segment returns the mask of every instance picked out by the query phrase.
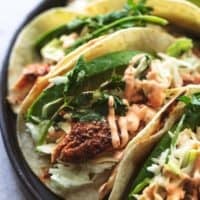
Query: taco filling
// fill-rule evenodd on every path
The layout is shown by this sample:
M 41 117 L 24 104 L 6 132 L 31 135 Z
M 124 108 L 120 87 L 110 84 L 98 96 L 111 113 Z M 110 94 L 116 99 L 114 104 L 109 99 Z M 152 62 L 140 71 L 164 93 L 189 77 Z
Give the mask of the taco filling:
M 151 15 L 151 9 L 145 5 L 143 1 L 141 1 L 137 4 L 132 1 L 128 1 L 128 4 L 121 10 L 110 13 L 109 14 L 99 15 L 92 17 L 80 17 L 74 20 L 67 24 L 62 25 L 54 29 L 47 32 L 35 39 L 34 47 L 36 52 L 41 56 L 41 61 L 36 63 L 30 63 L 22 72 L 17 82 L 12 86 L 12 90 L 9 96 L 9 101 L 14 105 L 19 105 L 24 99 L 34 84 L 38 77 L 44 76 L 52 70 L 54 70 L 56 64 L 61 60 L 68 54 L 83 44 L 93 39 L 103 35 L 112 33 L 118 30 L 133 27 L 142 27 L 151 24 L 165 25 L 168 23 L 165 19 L 155 16 Z M 46 70 L 42 69 L 46 66 Z M 31 68 L 35 68 L 34 72 Z M 37 73 L 42 71 L 42 73 Z
M 196 73 L 199 66 L 199 58 L 192 53 L 193 43 L 188 39 L 178 39 L 167 49 L 166 53 L 159 53 L 154 55 L 137 51 L 123 51 L 110 53 L 90 61 L 85 61 L 83 57 L 78 60 L 76 66 L 64 76 L 56 77 L 50 80 L 51 84 L 48 88 L 44 90 L 29 108 L 26 114 L 26 126 L 34 141 L 38 153 L 49 154 L 51 158 L 51 168 L 46 170 L 49 174 L 48 181 L 52 182 L 58 186 L 67 189 L 89 184 L 93 182 L 95 176 L 107 170 L 112 174 L 105 184 L 103 184 L 99 191 L 102 198 L 111 190 L 117 170 L 117 165 L 122 158 L 124 149 L 130 140 L 151 121 L 158 112 L 177 92 L 175 88 L 183 86 L 189 83 L 184 78 L 184 74 Z M 76 175 L 76 166 L 80 166 L 80 177 L 70 178 L 69 174 Z M 81 176 L 81 182 L 78 181 Z M 194 81 L 191 83 L 198 83 Z
M 194 199 L 200 199 L 200 189 L 200 145 L 199 122 L 199 102 L 200 98 L 199 93 L 188 96 L 183 96 L 179 99 L 186 104 L 183 115 L 174 125 L 163 137 L 159 143 L 155 148 L 145 163 L 143 168 L 139 173 L 135 180 L 130 194 L 128 199 L 136 199 L 140 200 L 145 199 Z

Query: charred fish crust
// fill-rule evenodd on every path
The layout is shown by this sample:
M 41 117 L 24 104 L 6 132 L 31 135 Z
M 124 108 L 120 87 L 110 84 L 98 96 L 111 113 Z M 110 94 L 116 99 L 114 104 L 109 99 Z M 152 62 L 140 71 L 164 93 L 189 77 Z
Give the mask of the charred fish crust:
M 71 133 L 67 135 L 59 142 L 52 155 L 52 162 L 55 162 L 56 159 L 58 159 L 65 162 L 72 162 L 76 163 L 91 159 L 100 154 L 106 151 L 108 151 L 112 149 L 112 142 L 110 129 L 108 124 L 106 121 L 96 122 L 98 121 L 95 121 L 91 122 L 80 122 L 72 123 L 72 126 Z

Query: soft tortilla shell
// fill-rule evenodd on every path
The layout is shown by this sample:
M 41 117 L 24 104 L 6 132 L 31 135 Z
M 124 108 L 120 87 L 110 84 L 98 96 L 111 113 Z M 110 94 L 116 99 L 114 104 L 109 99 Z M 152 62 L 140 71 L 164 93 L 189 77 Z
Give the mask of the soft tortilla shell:
M 200 30 L 200 8 L 194 4 L 191 3 L 185 0 L 147 0 L 147 5 L 153 8 L 153 14 L 167 19 L 173 24 L 179 27 L 181 27 L 199 36 Z M 106 10 L 110 8 L 111 11 L 118 10 L 124 6 L 127 2 L 127 0 L 103 0 L 98 2 L 96 8 L 95 6 L 88 10 L 90 12 L 93 14 L 99 14 L 104 13 L 109 11 Z M 103 6 L 101 7 L 97 8 L 98 4 Z M 136 0 L 136 2 L 138 1 L 140 0 Z

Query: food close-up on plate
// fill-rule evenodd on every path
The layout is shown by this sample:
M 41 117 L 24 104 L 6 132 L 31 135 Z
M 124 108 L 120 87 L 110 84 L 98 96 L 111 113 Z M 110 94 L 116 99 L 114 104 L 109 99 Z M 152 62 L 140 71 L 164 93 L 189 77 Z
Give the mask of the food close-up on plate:
M 22 184 L 29 195 L 28 199 L 51 200 L 55 199 L 80 200 L 200 200 L 200 2 L 195 0 L 85 0 L 75 1 L 43 1 L 27 18 L 14 37 L 4 62 L 1 75 L 0 115 L 1 131 L 10 160 Z

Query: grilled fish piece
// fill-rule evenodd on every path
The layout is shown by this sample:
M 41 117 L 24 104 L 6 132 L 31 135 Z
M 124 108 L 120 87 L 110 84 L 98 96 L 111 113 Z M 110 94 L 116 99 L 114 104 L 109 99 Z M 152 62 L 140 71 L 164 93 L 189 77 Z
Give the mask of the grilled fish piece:
M 96 122 L 98 121 L 94 121 L 92 122 L 78 122 L 72 123 L 72 126 L 71 133 L 66 135 L 58 144 L 53 153 L 51 158 L 52 162 L 55 162 L 57 158 L 58 159 L 65 162 L 75 162 L 75 163 L 84 161 L 90 159 L 94 158 L 97 155 L 102 153 L 106 151 L 110 151 L 113 149 L 110 129 L 108 124 L 106 121 Z

